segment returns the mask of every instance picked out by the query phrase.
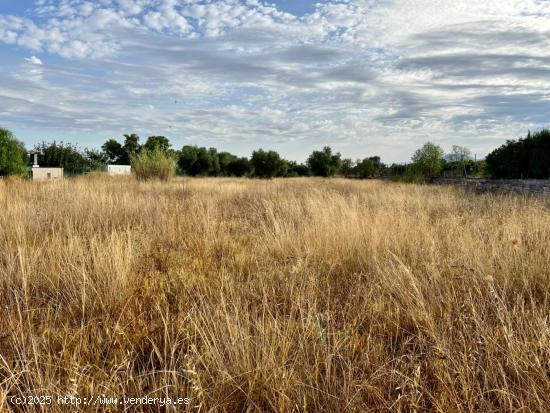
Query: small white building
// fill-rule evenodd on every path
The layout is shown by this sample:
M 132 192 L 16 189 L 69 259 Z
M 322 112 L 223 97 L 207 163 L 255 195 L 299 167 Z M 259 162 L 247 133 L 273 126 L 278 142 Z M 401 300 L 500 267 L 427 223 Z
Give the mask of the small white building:
M 38 167 L 36 166 L 32 168 L 32 177 L 33 181 L 46 181 L 50 180 L 63 179 L 64 169 L 55 167 Z
M 29 153 L 33 156 L 32 179 L 34 181 L 46 181 L 50 180 L 63 179 L 64 173 L 64 168 L 60 167 L 40 167 L 38 163 L 38 156 L 41 152 L 37 150 L 34 150 Z
M 108 165 L 107 168 L 107 173 L 109 176 L 126 175 L 130 175 L 131 173 L 131 166 L 129 165 Z

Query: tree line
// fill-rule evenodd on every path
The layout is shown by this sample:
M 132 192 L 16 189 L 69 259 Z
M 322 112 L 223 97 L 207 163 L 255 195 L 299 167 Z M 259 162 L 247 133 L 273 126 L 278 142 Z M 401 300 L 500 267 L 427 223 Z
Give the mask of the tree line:
M 410 163 L 385 165 L 378 155 L 356 160 L 345 158 L 327 146 L 320 150 L 313 151 L 304 163 L 286 160 L 275 151 L 258 149 L 248 158 L 210 148 L 187 144 L 180 149 L 173 149 L 169 139 L 164 136 L 150 136 L 142 144 L 137 134 L 123 135 L 123 140 L 109 139 L 98 149 L 80 149 L 73 144 L 61 142 L 43 142 L 33 147 L 39 153 L 38 160 L 40 165 L 47 167 L 63 167 L 68 175 L 104 170 L 107 164 L 131 165 L 139 158 L 143 163 L 148 153 L 160 163 L 163 156 L 171 161 L 163 165 L 173 164 L 175 173 L 190 176 L 222 176 L 270 178 L 281 177 L 319 176 L 323 177 L 340 176 L 352 178 L 392 177 L 409 181 L 423 181 L 442 176 L 452 177 L 485 176 L 496 178 L 528 178 L 545 179 L 550 177 L 550 130 L 541 130 L 522 139 L 510 140 L 487 156 L 486 160 L 473 159 L 470 150 L 466 147 L 454 145 L 447 154 L 440 146 L 430 142 L 426 143 L 413 154 Z M 9 130 L 0 128 L 0 175 L 24 175 L 28 173 L 29 161 L 26 148 Z

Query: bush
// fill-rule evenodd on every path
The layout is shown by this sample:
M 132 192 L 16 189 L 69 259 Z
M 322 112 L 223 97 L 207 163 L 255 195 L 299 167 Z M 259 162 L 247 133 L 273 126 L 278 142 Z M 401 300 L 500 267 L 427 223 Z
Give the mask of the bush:
M 29 162 L 26 149 L 22 143 L 17 140 L 9 130 L 0 128 L 0 175 L 18 175 L 23 176 L 28 174 L 28 166 Z
M 526 138 L 517 140 L 510 140 L 500 147 L 496 149 L 487 156 L 486 161 L 487 169 L 492 178 L 505 179 L 546 179 L 550 178 L 550 130 L 544 129 L 533 134 L 529 133 Z
M 254 177 L 265 178 L 270 178 L 284 176 L 287 171 L 287 164 L 276 151 L 265 151 L 260 149 L 253 152 L 250 162 L 254 172 Z
M 158 146 L 152 150 L 143 149 L 138 153 L 130 157 L 132 167 L 137 179 L 142 180 L 159 179 L 165 181 L 167 181 L 175 175 L 176 171 L 176 161 L 175 157 L 167 153 L 160 148 Z
M 412 158 L 413 163 L 409 171 L 409 176 L 412 172 L 412 178 L 415 179 L 427 180 L 438 177 L 440 174 L 442 166 L 442 160 L 444 153 L 441 147 L 430 142 L 428 142 L 415 152 Z

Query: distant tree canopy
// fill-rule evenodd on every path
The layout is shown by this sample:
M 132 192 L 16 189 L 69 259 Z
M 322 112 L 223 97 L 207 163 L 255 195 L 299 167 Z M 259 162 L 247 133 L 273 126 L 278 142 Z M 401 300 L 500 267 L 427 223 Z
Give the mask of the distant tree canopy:
M 442 160 L 444 153 L 443 149 L 441 147 L 430 142 L 428 142 L 415 152 L 412 158 L 412 172 L 416 175 L 425 179 L 437 177 L 440 175 L 442 164 Z
M 341 168 L 342 162 L 340 153 L 333 154 L 331 148 L 327 146 L 328 147 L 324 147 L 322 151 L 314 151 L 309 157 L 307 161 L 307 165 L 311 171 L 312 175 L 326 177 L 333 176 L 339 172 Z
M 550 178 L 550 130 L 544 129 L 540 131 L 532 134 L 529 132 L 526 138 L 515 140 L 510 140 L 500 147 L 489 154 L 486 159 L 487 170 L 491 177 L 502 179 L 521 179 L 525 178 L 538 179 L 546 179 Z
M 150 136 L 147 140 L 145 144 L 144 143 L 143 148 L 149 151 L 153 151 L 156 149 L 158 149 L 164 152 L 168 152 L 171 146 L 170 142 L 168 138 L 164 136 Z
M 280 156 L 276 151 L 265 151 L 262 149 L 258 150 L 253 152 L 250 162 L 251 164 L 254 176 L 262 178 L 269 178 L 285 176 L 287 172 L 288 165 Z
M 180 173 L 192 176 L 217 176 L 220 172 L 220 163 L 216 149 L 212 148 L 208 149 L 204 147 L 193 146 L 187 145 L 182 148 L 179 155 L 178 164 Z
M 18 141 L 10 131 L 6 129 L 0 128 L 0 175 L 24 175 L 28 173 L 29 160 L 26 149 L 22 142 Z
M 441 147 L 430 142 L 426 143 L 414 153 L 411 163 L 384 165 L 379 156 L 372 156 L 354 161 L 342 158 L 341 153 L 334 153 L 329 146 L 313 151 L 304 163 L 286 160 L 275 151 L 259 149 L 253 152 L 250 158 L 239 156 L 212 148 L 187 145 L 180 150 L 172 149 L 170 141 L 166 136 L 150 136 L 142 146 L 137 134 L 125 134 L 123 143 L 111 138 L 101 146 L 101 150 L 90 149 L 80 150 L 72 144 L 43 142 L 35 147 L 40 151 L 39 164 L 43 166 L 63 167 L 69 175 L 103 169 L 106 164 L 128 165 L 143 151 L 147 151 L 149 156 L 140 157 L 142 161 L 154 159 L 160 163 L 160 152 L 176 162 L 178 174 L 193 176 L 242 176 L 263 178 L 313 176 L 329 177 L 338 175 L 353 178 L 372 178 L 382 176 L 389 176 L 410 181 L 423 181 L 441 176 L 449 177 L 484 176 L 488 173 L 492 178 L 533 178 L 550 179 L 550 130 L 542 130 L 523 139 L 508 141 L 482 161 L 473 160 L 469 149 L 463 146 L 453 145 L 449 153 L 445 155 Z M 17 173 L 24 174 L 28 172 L 28 156 L 23 144 L 15 139 L 9 131 L 0 128 L 0 175 Z
M 41 151 L 38 157 L 40 167 L 41 166 L 50 167 L 63 167 L 65 172 L 69 174 L 80 174 L 90 169 L 84 156 L 77 147 L 69 143 L 58 142 L 55 141 L 51 143 L 47 143 L 43 142 L 35 147 L 35 150 Z

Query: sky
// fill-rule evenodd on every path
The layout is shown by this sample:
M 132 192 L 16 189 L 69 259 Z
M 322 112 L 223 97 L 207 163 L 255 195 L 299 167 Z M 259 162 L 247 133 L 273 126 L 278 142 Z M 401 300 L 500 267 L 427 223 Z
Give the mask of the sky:
M 109 138 L 121 139 L 124 133 L 168 136 L 176 150 L 191 143 L 246 155 L 259 148 L 276 150 L 289 159 L 303 161 L 312 150 L 328 145 L 353 160 L 379 154 L 386 163 L 407 161 L 417 147 L 430 140 L 449 151 L 453 144 L 466 146 L 480 158 L 507 140 L 525 135 L 527 131 L 547 127 L 550 119 L 550 0 L 330 0 L 313 2 L 300 0 L 97 0 L 0 0 L 0 125 L 9 128 L 29 147 L 41 141 L 60 140 L 95 149 Z

